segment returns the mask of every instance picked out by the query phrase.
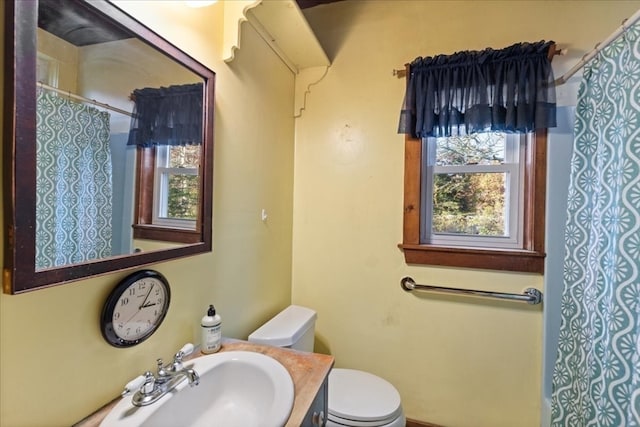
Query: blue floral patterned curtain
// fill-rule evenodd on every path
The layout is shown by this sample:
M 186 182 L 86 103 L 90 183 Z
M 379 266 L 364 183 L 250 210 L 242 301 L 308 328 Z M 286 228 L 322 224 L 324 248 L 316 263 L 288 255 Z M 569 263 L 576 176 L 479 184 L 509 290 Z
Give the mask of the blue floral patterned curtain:
M 159 145 L 197 145 L 202 143 L 203 129 L 203 84 L 197 83 L 195 84 L 177 85 L 166 87 L 137 89 L 133 91 L 132 98 L 135 104 L 129 136 L 128 145 L 148 146 Z
M 112 228 L 112 179 L 111 156 L 109 146 L 109 114 L 88 106 L 74 102 L 57 95 L 43 91 L 38 93 L 36 121 L 37 130 L 36 179 L 36 270 L 77 263 L 111 256 Z
M 398 132 L 420 138 L 431 137 L 444 137 L 456 134 L 495 131 L 523 133 L 556 126 L 555 87 L 549 52 L 555 43 L 542 41 L 535 43 L 519 43 L 500 50 L 467 51 L 415 59 L 410 65 L 404 104 L 401 113 Z
M 576 109 L 575 138 L 568 203 L 568 216 L 565 237 L 564 288 L 557 359 L 553 379 L 552 426 L 582 427 L 587 426 L 640 427 L 640 38 L 640 26 L 634 25 L 626 34 L 604 49 L 585 71 Z

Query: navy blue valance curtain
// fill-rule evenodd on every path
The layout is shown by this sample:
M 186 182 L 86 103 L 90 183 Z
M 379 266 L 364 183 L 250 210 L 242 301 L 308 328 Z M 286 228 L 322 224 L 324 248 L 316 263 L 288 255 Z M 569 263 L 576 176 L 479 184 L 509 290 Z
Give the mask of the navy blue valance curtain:
M 499 50 L 467 51 L 415 59 L 410 65 L 404 104 L 401 113 L 398 133 L 405 133 L 417 138 L 450 136 L 458 134 L 488 131 L 525 132 L 556 126 L 554 78 L 548 51 L 555 43 L 542 41 L 537 43 L 521 43 Z
M 132 94 L 135 104 L 127 145 L 147 146 L 160 145 L 196 145 L 202 143 L 203 103 L 203 83 L 176 85 L 167 87 L 135 89 Z

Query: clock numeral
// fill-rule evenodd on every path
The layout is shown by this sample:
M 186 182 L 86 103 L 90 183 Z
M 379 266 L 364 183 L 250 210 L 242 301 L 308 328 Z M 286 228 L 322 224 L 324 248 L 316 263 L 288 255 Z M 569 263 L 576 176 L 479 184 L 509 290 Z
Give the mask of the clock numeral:
M 136 292 L 136 291 L 135 287 L 131 287 L 130 289 L 129 287 L 129 296 L 135 296 Z
M 121 306 L 125 306 L 129 303 L 129 299 L 126 297 L 124 297 L 120 299 Z
M 137 327 L 136 330 L 136 332 L 137 334 L 141 332 L 141 327 Z
M 115 312 L 113 316 L 113 318 L 114 320 L 118 320 L 120 317 L 120 312 Z
M 119 329 L 123 329 L 124 325 L 125 324 L 120 323 L 118 325 L 117 323 L 117 328 Z

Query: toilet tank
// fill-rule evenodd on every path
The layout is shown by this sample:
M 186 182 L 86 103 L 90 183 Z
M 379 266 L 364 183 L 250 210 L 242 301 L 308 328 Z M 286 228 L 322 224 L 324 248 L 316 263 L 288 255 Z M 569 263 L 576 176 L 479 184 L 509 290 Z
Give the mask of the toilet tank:
M 290 305 L 267 322 L 255 331 L 249 335 L 248 340 L 250 342 L 281 347 L 286 347 L 298 350 L 312 352 L 314 345 L 314 339 L 315 323 L 317 316 L 316 312 L 308 308 L 294 305 Z

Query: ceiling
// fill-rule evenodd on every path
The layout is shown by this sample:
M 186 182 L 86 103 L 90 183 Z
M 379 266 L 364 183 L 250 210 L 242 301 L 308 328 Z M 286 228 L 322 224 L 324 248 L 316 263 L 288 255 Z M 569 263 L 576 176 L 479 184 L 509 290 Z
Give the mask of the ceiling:
M 77 46 L 84 46 L 133 37 L 130 33 L 113 24 L 80 4 L 72 3 L 62 0 L 40 0 L 38 6 L 38 26 L 64 40 Z
M 78 7 L 63 0 L 39 0 L 38 25 L 47 31 L 77 46 L 83 46 L 132 37 L 129 33 L 99 18 L 99 16 L 82 7 Z M 305 9 L 324 4 L 337 2 L 342 0 L 295 0 L 301 9 Z

